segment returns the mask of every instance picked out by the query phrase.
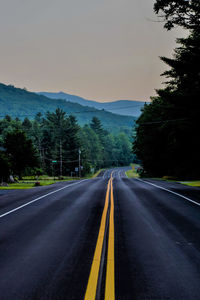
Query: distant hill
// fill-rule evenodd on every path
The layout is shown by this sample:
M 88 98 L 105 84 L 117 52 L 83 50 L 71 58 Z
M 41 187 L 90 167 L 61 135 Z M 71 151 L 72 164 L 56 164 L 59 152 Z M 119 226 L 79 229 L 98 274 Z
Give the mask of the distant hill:
M 18 117 L 23 120 L 26 116 L 33 120 L 36 113 L 40 112 L 44 114 L 48 111 L 55 111 L 58 107 L 64 110 L 68 115 L 71 114 L 75 115 L 80 125 L 86 124 L 90 122 L 93 116 L 98 117 L 101 121 L 104 127 L 105 128 L 113 133 L 121 131 L 126 131 L 130 132 L 134 124 L 136 118 L 129 116 L 123 116 L 111 113 L 104 110 L 99 110 L 87 106 L 83 106 L 77 103 L 68 102 L 68 101 L 60 99 L 61 100 L 55 99 L 53 100 L 48 98 L 45 96 L 30 92 L 24 89 L 17 88 L 11 85 L 0 84 L 0 118 L 2 118 L 7 114 L 14 118 Z
M 83 98 L 78 96 L 72 95 L 62 92 L 55 93 L 43 92 L 38 92 L 38 94 L 43 95 L 49 98 L 56 99 L 60 99 L 79 104 L 85 106 L 93 107 L 97 109 L 104 109 L 113 113 L 123 115 L 127 115 L 137 117 L 141 114 L 141 108 L 144 106 L 145 102 L 137 101 L 125 100 L 121 100 L 110 102 L 100 102 L 89 100 Z

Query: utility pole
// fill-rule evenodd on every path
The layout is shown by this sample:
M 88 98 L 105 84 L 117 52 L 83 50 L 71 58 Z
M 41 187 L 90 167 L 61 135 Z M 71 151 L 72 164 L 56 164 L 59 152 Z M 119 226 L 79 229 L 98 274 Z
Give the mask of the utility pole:
M 62 167 L 63 163 L 62 158 L 62 143 L 60 138 L 60 177 L 62 177 Z
M 43 171 L 45 168 L 45 150 L 46 149 L 42 148 L 42 161 Z
M 54 164 L 57 163 L 57 160 L 52 160 L 52 178 L 54 175 L 54 181 L 55 179 L 55 171 Z
M 40 168 L 42 168 L 42 154 L 41 141 L 40 136 L 38 139 L 38 146 L 40 147 L 38 147 L 40 159 Z
M 80 149 L 78 150 L 79 156 L 79 177 L 81 177 L 81 150 Z

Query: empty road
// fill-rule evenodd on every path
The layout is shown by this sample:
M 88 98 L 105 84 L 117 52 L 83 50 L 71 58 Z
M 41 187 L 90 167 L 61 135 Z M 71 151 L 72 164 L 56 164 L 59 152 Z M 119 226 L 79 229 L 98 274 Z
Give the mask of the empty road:
M 120 168 L 103 171 L 99 177 L 94 179 L 57 183 L 53 185 L 26 190 L 21 190 L 0 194 L 0 300 L 93 300 L 167 300 L 193 300 L 200 299 L 200 189 L 184 186 L 180 184 L 153 180 L 128 179 L 125 173 L 126 168 Z

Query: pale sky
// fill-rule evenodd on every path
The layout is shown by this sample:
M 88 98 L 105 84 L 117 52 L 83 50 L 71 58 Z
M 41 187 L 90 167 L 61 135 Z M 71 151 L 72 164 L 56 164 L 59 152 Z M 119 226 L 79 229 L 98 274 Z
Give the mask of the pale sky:
M 32 91 L 44 91 L 55 92 L 62 91 L 84 97 L 91 100 L 106 101 L 123 99 L 148 101 L 150 96 L 155 94 L 155 89 L 161 87 L 161 83 L 164 79 L 159 76 L 167 67 L 159 60 L 159 56 L 171 56 L 175 43 L 175 38 L 183 36 L 183 32 L 178 29 L 168 32 L 163 28 L 163 23 L 155 22 L 157 18 L 153 11 L 154 0 L 0 0 L 0 39 L 1 43 L 0 60 L 0 82 L 26 88 Z

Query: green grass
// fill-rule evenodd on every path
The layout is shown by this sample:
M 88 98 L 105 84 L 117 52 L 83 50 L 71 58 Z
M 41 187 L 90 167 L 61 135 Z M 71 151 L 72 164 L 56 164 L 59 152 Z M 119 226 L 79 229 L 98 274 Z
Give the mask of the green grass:
M 132 169 L 125 172 L 128 178 L 138 178 L 139 176 L 139 175 L 136 171 L 135 167 L 139 167 L 138 166 L 137 164 L 131 164 Z
M 129 170 L 125 172 L 128 178 L 135 178 L 133 171 L 134 170 Z
M 27 176 L 23 177 L 23 179 L 16 183 L 9 183 L 7 187 L 5 186 L 0 186 L 0 189 L 8 190 L 13 189 L 23 189 L 38 188 L 36 187 L 35 186 L 35 182 L 39 181 L 40 182 L 40 186 L 44 186 L 53 184 L 57 182 L 61 182 L 74 180 L 78 180 L 80 178 L 76 177 L 63 177 L 63 180 L 60 180 L 57 176 L 54 181 L 54 177 L 50 177 L 46 175 L 43 175 L 38 178 L 40 179 L 36 179 L 35 176 Z M 100 169 L 99 171 L 94 174 L 88 174 L 85 176 L 80 179 L 87 179 L 94 178 L 104 169 Z
M 25 177 L 24 180 L 22 180 L 16 183 L 8 183 L 10 184 L 6 187 L 4 186 L 0 186 L 0 189 L 7 189 L 5 190 L 12 189 L 29 189 L 35 187 L 35 182 L 39 181 L 40 182 L 40 186 L 44 186 L 53 184 L 57 182 L 61 182 L 66 181 L 78 179 L 79 178 L 72 178 L 68 177 L 63 180 L 59 180 L 59 179 L 54 180 L 53 178 L 49 177 L 47 178 L 49 179 L 44 179 L 34 180 L 30 177 Z
M 167 176 L 165 176 L 161 178 L 150 178 L 152 179 L 159 180 L 163 180 L 169 182 L 174 182 L 190 186 L 196 187 L 200 187 L 200 180 L 192 181 L 183 181 L 170 179 L 169 180 Z
M 175 182 L 190 186 L 196 187 L 200 187 L 200 180 L 190 181 L 183 181 L 172 179 L 174 178 L 169 176 L 165 176 L 161 178 L 152 178 L 150 179 L 160 180 L 164 180 L 170 182 Z M 131 164 L 132 169 L 127 171 L 126 172 L 126 176 L 127 174 L 128 178 L 135 178 L 139 177 L 138 173 L 136 172 L 135 167 L 137 167 L 139 166 L 135 164 Z
M 92 178 L 96 178 L 100 173 L 100 172 L 105 170 L 106 169 L 102 169 L 98 170 L 95 174 L 93 174 Z
M 10 184 L 7 186 L 2 186 L 1 185 L 0 190 L 2 189 L 4 190 L 17 189 L 28 189 L 33 188 L 34 184 L 33 186 L 33 183 L 28 183 L 30 184 L 26 183 L 22 183 L 20 182 L 18 183 L 14 183 Z
M 160 179 L 165 180 L 169 182 L 175 182 L 190 186 L 196 187 L 200 187 L 200 180 L 191 181 L 191 180 L 186 181 L 182 181 L 174 178 L 173 180 L 173 177 L 165 176 L 164 177 Z
M 196 181 L 181 181 L 180 183 L 185 185 L 197 187 L 200 187 L 200 180 Z

